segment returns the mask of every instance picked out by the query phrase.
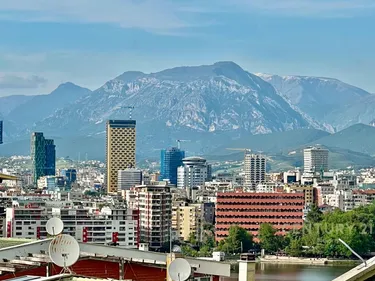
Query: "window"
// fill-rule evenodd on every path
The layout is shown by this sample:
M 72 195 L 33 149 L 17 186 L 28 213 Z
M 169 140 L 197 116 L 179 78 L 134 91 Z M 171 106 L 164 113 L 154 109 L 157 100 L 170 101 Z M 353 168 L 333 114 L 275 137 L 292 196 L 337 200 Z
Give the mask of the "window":
M 16 230 L 22 230 L 22 227 L 16 227 Z
M 22 232 L 16 232 L 16 236 L 22 236 Z

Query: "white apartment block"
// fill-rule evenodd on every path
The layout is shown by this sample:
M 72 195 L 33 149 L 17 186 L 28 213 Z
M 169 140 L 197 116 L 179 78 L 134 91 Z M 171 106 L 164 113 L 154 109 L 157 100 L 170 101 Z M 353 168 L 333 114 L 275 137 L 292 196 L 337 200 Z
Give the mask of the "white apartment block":
M 328 159 L 329 151 L 326 149 L 314 147 L 309 147 L 305 149 L 304 150 L 304 173 L 313 173 L 322 171 L 327 172 L 328 170 Z
M 206 159 L 199 157 L 188 157 L 183 159 L 183 166 L 178 167 L 177 172 L 177 187 L 181 189 L 191 189 L 198 186 L 202 187 L 205 183 L 205 181 L 209 181 L 211 177 L 211 165 L 207 164 Z
M 258 184 L 264 183 L 266 180 L 266 159 L 264 156 L 256 154 L 245 154 L 244 165 L 244 171 L 245 175 L 244 180 L 244 186 L 247 188 L 254 190 Z
M 111 209 L 110 214 L 100 213 L 98 210 L 81 207 L 80 208 L 68 206 L 62 208 L 48 207 L 46 202 L 38 202 L 42 204 L 35 203 L 31 203 L 27 205 L 14 207 L 6 209 L 6 216 L 4 237 L 43 239 L 48 238 L 45 227 L 48 219 L 54 216 L 60 217 L 64 224 L 64 228 L 63 233 L 71 235 L 79 242 L 101 244 L 107 244 L 115 242 L 121 247 L 128 248 L 137 248 L 139 243 L 138 213 L 131 210 L 121 209 Z

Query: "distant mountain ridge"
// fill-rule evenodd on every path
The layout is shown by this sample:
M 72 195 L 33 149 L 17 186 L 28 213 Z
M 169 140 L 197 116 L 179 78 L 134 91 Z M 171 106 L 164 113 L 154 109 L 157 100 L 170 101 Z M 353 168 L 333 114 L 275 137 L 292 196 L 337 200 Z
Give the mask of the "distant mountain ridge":
M 345 119 L 351 119 L 355 118 L 358 112 L 348 113 L 348 108 L 352 107 L 353 103 L 357 103 L 359 108 L 365 106 L 364 101 L 371 99 L 371 104 L 375 104 L 375 96 L 359 88 L 345 83 L 337 79 L 322 77 L 296 76 L 282 76 L 258 73 L 257 75 L 274 86 L 278 93 L 286 99 L 292 105 L 296 107 L 301 111 L 320 123 L 325 125 L 328 129 L 327 124 L 338 130 L 340 130 L 351 125 L 362 122 L 361 118 L 357 118 L 357 122 L 345 122 Z M 341 119 L 342 115 L 347 115 L 347 118 Z M 339 119 L 334 117 L 340 115 Z M 370 121 L 366 120 L 367 125 Z
M 49 95 L 24 96 L 0 98 L 0 114 L 5 122 L 5 141 L 17 143 L 19 149 L 29 137 L 31 131 L 43 131 L 46 135 L 58 139 L 62 147 L 67 139 L 76 141 L 76 145 L 63 150 L 71 155 L 86 151 L 92 155 L 100 157 L 101 153 L 95 151 L 94 144 L 101 145 L 100 150 L 104 150 L 105 122 L 109 119 L 129 119 L 129 111 L 126 106 L 134 106 L 133 118 L 137 120 L 137 145 L 140 157 L 146 157 L 165 147 L 175 144 L 176 139 L 190 139 L 191 143 L 186 143 L 186 149 L 195 154 L 204 154 L 224 146 L 253 146 L 262 149 L 262 145 L 282 149 L 298 143 L 308 144 L 316 138 L 327 142 L 327 146 L 340 148 L 373 155 L 369 144 L 365 145 L 366 149 L 361 149 L 360 145 L 353 145 L 340 139 L 350 135 L 331 135 L 323 131 L 332 133 L 360 122 L 368 124 L 375 119 L 375 96 L 363 90 L 332 78 L 297 76 L 285 76 L 258 74 L 252 74 L 233 62 L 224 61 L 209 65 L 182 67 L 177 67 L 149 74 L 137 71 L 127 71 L 107 82 L 94 92 L 71 83 L 64 83 Z M 263 139 L 264 143 L 255 144 L 252 139 Z M 12 144 L 8 144 L 6 153 L 11 153 Z M 256 136 L 260 134 L 272 134 L 272 137 Z M 86 150 L 85 141 L 93 147 Z M 6 100 L 10 106 L 4 106 Z

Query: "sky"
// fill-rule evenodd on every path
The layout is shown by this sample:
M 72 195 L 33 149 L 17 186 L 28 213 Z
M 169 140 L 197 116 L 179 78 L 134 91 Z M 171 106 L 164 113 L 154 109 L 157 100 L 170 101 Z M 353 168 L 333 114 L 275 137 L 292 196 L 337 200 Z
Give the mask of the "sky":
M 60 84 L 68 81 L 93 90 L 125 71 L 137 70 L 149 73 L 177 66 L 211 64 L 218 61 L 233 61 L 254 74 L 259 72 L 283 75 L 304 75 L 333 77 L 375 93 L 375 35 L 373 31 L 375 24 L 375 0 L 180 0 L 0 0 L 0 96 L 20 94 L 32 95 L 49 93 Z

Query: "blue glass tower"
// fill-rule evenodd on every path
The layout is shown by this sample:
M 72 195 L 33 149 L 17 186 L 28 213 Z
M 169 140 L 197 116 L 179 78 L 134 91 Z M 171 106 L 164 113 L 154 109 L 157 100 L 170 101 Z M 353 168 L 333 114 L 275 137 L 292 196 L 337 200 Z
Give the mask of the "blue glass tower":
M 0 144 L 4 143 L 3 142 L 3 121 L 0 120 Z
M 183 165 L 182 160 L 185 156 L 185 151 L 183 151 L 175 147 L 172 147 L 161 151 L 161 165 L 160 178 L 161 180 L 165 179 L 169 179 L 170 183 L 176 185 L 177 183 L 177 169 L 178 167 Z

